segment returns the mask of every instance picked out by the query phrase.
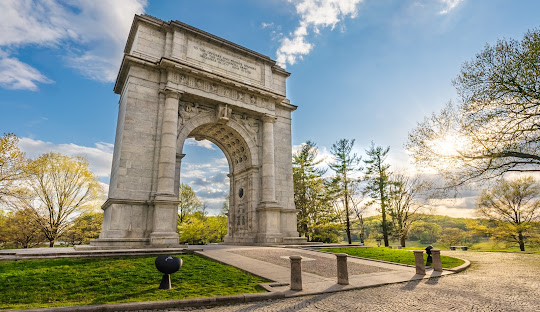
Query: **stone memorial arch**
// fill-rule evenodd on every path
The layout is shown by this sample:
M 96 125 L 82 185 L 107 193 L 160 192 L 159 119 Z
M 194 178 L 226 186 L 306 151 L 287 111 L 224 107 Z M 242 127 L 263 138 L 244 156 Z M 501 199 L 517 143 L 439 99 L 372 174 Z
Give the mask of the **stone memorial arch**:
M 117 127 L 108 199 L 102 207 L 104 211 L 103 227 L 99 239 L 93 240 L 92 245 L 100 247 L 173 246 L 178 244 L 177 223 L 178 192 L 185 139 L 208 140 L 216 144 L 228 159 L 230 184 L 230 206 L 226 242 L 234 244 L 271 244 L 303 242 L 306 238 L 299 238 L 296 228 L 296 211 L 294 203 L 291 152 L 291 114 L 296 108 L 286 97 L 286 78 L 290 75 L 268 57 L 177 21 L 166 22 L 148 15 L 136 15 L 127 41 L 123 59 L 114 90 L 120 97 Z

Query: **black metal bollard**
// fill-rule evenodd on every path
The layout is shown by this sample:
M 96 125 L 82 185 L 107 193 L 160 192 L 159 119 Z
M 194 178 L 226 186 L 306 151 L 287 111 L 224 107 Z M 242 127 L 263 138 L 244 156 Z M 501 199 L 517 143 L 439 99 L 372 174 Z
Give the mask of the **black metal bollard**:
M 182 259 L 172 256 L 158 256 L 155 261 L 155 266 L 163 275 L 159 288 L 160 289 L 171 289 L 171 283 L 170 274 L 177 272 L 181 267 L 183 263 Z

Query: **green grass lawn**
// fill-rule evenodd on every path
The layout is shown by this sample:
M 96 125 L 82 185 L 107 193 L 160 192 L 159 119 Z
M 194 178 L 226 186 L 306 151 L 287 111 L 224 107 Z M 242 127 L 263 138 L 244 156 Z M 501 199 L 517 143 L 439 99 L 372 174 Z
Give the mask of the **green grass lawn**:
M 372 259 L 381 260 L 410 265 L 415 265 L 414 252 L 407 250 L 391 249 L 383 247 L 366 247 L 364 248 L 330 248 L 318 249 L 318 250 L 336 253 L 345 253 L 354 256 Z M 464 263 L 464 261 L 453 257 L 441 256 L 441 260 L 443 268 L 454 268 Z M 424 262 L 426 259 L 428 254 L 424 253 Z
M 268 281 L 244 272 L 236 268 L 195 255 L 178 255 L 183 261 L 183 266 L 178 272 L 171 275 L 173 290 L 159 290 L 158 288 L 162 275 L 154 266 L 155 256 L 146 257 L 100 258 L 70 258 L 10 261 L 0 261 L 0 309 L 18 309 L 111 303 L 151 301 L 230 295 L 247 293 L 266 292 L 258 284 Z

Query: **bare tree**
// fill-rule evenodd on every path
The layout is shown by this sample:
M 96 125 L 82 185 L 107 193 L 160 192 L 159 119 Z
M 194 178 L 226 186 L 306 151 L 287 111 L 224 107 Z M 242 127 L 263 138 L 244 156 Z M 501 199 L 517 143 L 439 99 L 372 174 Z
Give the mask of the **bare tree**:
M 534 226 L 538 227 L 538 221 L 540 221 L 540 184 L 531 177 L 523 177 L 510 180 L 499 179 L 492 188 L 483 190 L 478 199 L 477 206 L 477 212 L 479 216 L 487 218 L 497 223 L 497 227 L 491 234 L 497 239 L 516 242 L 519 246 L 521 251 L 525 251 L 525 243 L 530 236 L 534 234 Z
M 422 207 L 422 200 L 426 194 L 425 190 L 429 189 L 430 185 L 418 176 L 409 176 L 402 172 L 400 173 L 394 173 L 392 176 L 392 183 L 389 184 L 389 194 L 388 209 L 391 217 L 395 235 L 399 238 L 401 246 L 405 248 L 405 243 L 412 225 L 418 218 L 418 213 Z
M 461 186 L 470 182 L 483 181 L 500 176 L 507 172 L 540 172 L 540 30 L 536 29 L 526 33 L 521 41 L 511 40 L 499 40 L 494 46 L 488 45 L 472 60 L 463 64 L 460 75 L 454 80 L 454 84 L 461 98 L 461 105 L 450 104 L 439 113 L 427 118 L 409 133 L 407 147 L 418 165 L 429 168 L 434 168 L 446 178 L 447 186 Z

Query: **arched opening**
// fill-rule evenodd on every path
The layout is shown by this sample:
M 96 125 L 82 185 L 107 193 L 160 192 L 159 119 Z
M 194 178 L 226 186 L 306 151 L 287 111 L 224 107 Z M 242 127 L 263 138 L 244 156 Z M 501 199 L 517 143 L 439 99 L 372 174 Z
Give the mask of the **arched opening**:
M 185 155 L 182 160 L 181 169 L 182 174 L 179 182 L 190 186 L 197 196 L 206 206 L 206 211 L 207 215 L 212 216 L 219 215 L 222 211 L 223 204 L 230 192 L 229 169 L 228 161 L 219 147 L 213 143 L 207 140 L 198 141 L 193 138 L 190 138 L 185 141 L 183 150 Z
M 181 149 L 180 155 L 182 156 L 179 180 L 183 182 L 192 179 L 194 183 L 195 191 L 199 193 L 203 200 L 206 199 L 209 207 L 214 213 L 222 207 L 225 197 L 221 196 L 221 204 L 210 197 L 222 195 L 226 192 L 221 180 L 215 184 L 221 183 L 220 189 L 216 189 L 217 185 L 212 185 L 216 179 L 220 180 L 226 171 L 229 182 L 227 193 L 230 194 L 228 203 L 229 209 L 227 214 L 228 218 L 227 235 L 224 239 L 229 242 L 254 242 L 257 229 L 256 204 L 259 195 L 254 184 L 259 181 L 258 168 L 252 164 L 253 155 L 248 143 L 240 132 L 242 129 L 235 129 L 234 121 L 226 123 L 209 122 L 204 117 L 197 120 L 190 120 L 179 133 L 185 133 L 185 137 L 179 136 L 178 145 Z M 201 168 L 206 168 L 212 173 L 203 178 Z M 187 156 L 190 151 L 201 153 L 201 157 L 196 153 L 192 157 Z M 221 150 L 223 157 L 215 156 L 221 153 L 216 150 Z M 189 164 L 193 160 L 196 164 Z M 214 157 L 208 157 L 211 153 Z

